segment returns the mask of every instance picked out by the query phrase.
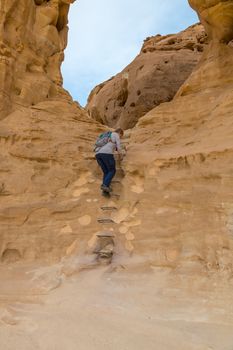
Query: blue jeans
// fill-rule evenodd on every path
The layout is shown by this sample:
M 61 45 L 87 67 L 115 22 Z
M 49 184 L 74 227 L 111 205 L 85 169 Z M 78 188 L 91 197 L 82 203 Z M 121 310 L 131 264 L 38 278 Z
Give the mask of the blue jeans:
M 96 159 L 103 172 L 103 185 L 109 187 L 114 176 L 115 176 L 116 170 L 115 160 L 113 155 L 112 154 L 98 153 L 100 154 L 96 154 Z

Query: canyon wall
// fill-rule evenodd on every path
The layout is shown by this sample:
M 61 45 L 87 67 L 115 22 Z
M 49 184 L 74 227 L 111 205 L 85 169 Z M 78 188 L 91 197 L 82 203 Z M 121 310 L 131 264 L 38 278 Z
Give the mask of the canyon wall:
M 115 196 L 109 199 L 100 196 L 101 173 L 95 162 L 92 146 L 96 136 L 103 128 L 75 104 L 60 86 L 61 92 L 32 105 L 14 105 L 15 110 L 4 115 L 0 124 L 1 189 L 0 194 L 0 256 L 3 263 L 21 260 L 48 259 L 54 260 L 64 257 L 73 257 L 83 264 L 97 264 L 102 258 L 112 262 L 113 266 L 144 266 L 148 268 L 164 268 L 187 274 L 214 274 L 220 271 L 222 275 L 232 276 L 232 214 L 233 210 L 231 190 L 232 178 L 231 160 L 232 154 L 232 81 L 231 12 L 232 1 L 220 2 L 206 8 L 193 0 L 192 5 L 198 10 L 202 21 L 214 24 L 216 5 L 223 24 L 217 33 L 213 30 L 211 42 L 205 50 L 200 62 L 189 78 L 180 88 L 173 100 L 154 109 L 139 121 L 135 128 L 126 134 L 127 154 L 122 164 L 118 164 L 116 180 L 113 184 Z M 37 5 L 31 0 L 26 11 L 32 12 L 48 4 Z M 66 265 L 63 273 L 72 273 L 73 266 Z M 46 77 L 53 86 L 50 75 L 46 72 Z M 4 100 L 3 106 L 7 106 L 8 101 Z M 34 73 L 38 81 L 41 76 Z
M 205 51 L 198 66 L 179 90 L 173 101 L 165 103 L 154 109 L 141 119 L 132 133 L 126 166 L 127 172 L 125 188 L 131 188 L 131 200 L 137 202 L 139 226 L 132 231 L 135 237 L 135 249 L 157 266 L 168 266 L 183 271 L 190 271 L 194 274 L 220 272 L 221 276 L 232 277 L 233 265 L 232 253 L 233 247 L 232 218 L 233 199 L 231 189 L 233 180 L 231 159 L 233 152 L 232 90 L 233 82 L 233 49 L 230 42 L 233 36 L 233 20 L 232 1 L 194 1 L 189 2 L 198 12 L 201 19 L 212 39 Z
M 75 217 L 74 211 L 78 211 L 83 204 L 78 202 L 79 195 L 70 195 L 70 190 L 79 176 L 86 174 L 86 179 L 94 166 L 92 148 L 97 133 L 102 129 L 74 102 L 70 96 L 62 87 L 62 77 L 60 71 L 60 67 L 64 57 L 64 50 L 66 46 L 68 29 L 67 24 L 69 6 L 72 0 L 18 0 L 18 1 L 0 1 L 1 18 L 0 37 L 1 46 L 0 77 L 1 90 L 0 95 L 1 104 L 0 121 L 0 259 L 4 262 L 12 262 L 26 259 L 49 258 L 53 259 L 64 255 L 68 246 L 73 243 L 75 235 L 70 229 L 66 230 L 66 224 L 69 220 L 70 216 Z
M 87 115 L 61 87 L 60 66 L 63 49 L 50 57 L 49 50 L 54 51 L 54 40 L 58 43 L 60 27 L 65 35 L 69 1 L 18 0 L 10 2 L 1 0 L 0 4 L 4 23 L 0 31 L 3 53 L 0 60 L 1 68 L 0 173 L 0 335 L 2 348 L 11 350 L 52 349 L 126 349 L 223 350 L 232 350 L 233 218 L 233 164 L 233 67 L 233 1 L 190 0 L 190 4 L 197 10 L 211 40 L 195 70 L 181 87 L 172 101 L 162 104 L 141 118 L 135 127 L 126 133 L 123 142 L 128 152 L 122 163 L 117 162 L 117 174 L 112 185 L 114 190 L 110 199 L 100 195 L 101 173 L 95 161 L 92 148 L 96 135 L 105 128 Z M 42 36 L 35 29 L 37 11 L 49 25 Z M 17 52 L 12 42 L 19 32 L 24 45 L 22 51 Z M 64 16 L 53 17 L 58 8 Z M 37 39 L 41 48 L 35 53 Z M 30 34 L 35 36 L 35 41 L 30 42 Z
M 140 54 L 121 72 L 114 77 L 94 88 L 89 97 L 86 108 L 92 117 L 102 123 L 113 127 L 120 126 L 125 129 L 134 127 L 138 120 L 149 111 L 160 104 L 172 100 L 177 91 L 184 82 L 189 76 L 197 64 L 207 43 L 207 37 L 204 29 L 202 25 L 196 24 L 177 34 L 163 36 L 159 35 L 147 38 L 142 47 Z
M 0 4 L 1 21 L 0 32 L 1 41 L 0 42 L 0 69 L 1 73 L 0 78 L 1 89 L 0 94 L 0 119 L 2 119 L 12 111 L 17 110 L 22 106 L 30 106 L 42 101 L 56 97 L 70 99 L 69 95 L 62 88 L 62 79 L 60 68 L 62 62 L 64 58 L 64 50 L 67 44 L 67 38 L 68 26 L 67 28 L 69 6 L 74 0 L 14 0 L 8 1 L 2 0 Z

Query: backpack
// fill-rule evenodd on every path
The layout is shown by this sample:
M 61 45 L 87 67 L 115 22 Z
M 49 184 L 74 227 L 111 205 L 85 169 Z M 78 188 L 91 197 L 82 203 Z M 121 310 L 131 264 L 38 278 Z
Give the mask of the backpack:
M 99 135 L 95 143 L 94 147 L 94 151 L 98 151 L 98 149 L 99 149 L 105 145 L 110 141 L 111 141 L 111 138 L 112 132 L 110 131 L 103 133 Z

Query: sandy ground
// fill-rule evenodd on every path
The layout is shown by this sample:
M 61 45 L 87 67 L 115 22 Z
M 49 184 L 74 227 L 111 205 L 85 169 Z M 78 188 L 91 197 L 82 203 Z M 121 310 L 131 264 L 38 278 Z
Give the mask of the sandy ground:
M 0 350 L 32 350 L 36 349 L 45 350 L 95 350 L 99 349 L 130 350 L 148 349 L 159 350 L 233 350 L 233 307 L 232 286 L 228 283 L 216 283 L 216 281 L 199 278 L 197 284 L 194 277 L 187 280 L 173 275 L 169 272 L 163 271 L 132 273 L 126 270 L 111 272 L 107 266 L 81 272 L 67 279 L 59 277 L 57 267 L 42 268 L 29 271 L 29 267 L 13 269 L 9 268 L 1 269 L 0 302 Z

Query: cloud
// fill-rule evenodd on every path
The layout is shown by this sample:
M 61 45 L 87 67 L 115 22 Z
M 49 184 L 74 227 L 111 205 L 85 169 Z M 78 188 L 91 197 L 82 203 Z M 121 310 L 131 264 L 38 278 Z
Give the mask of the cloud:
M 157 33 L 164 34 L 177 32 L 198 21 L 197 16 L 188 5 L 187 0 L 116 0 L 77 0 L 77 2 L 71 6 L 69 18 L 69 44 L 65 53 L 65 61 L 62 68 L 64 80 L 64 87 L 69 90 L 73 97 L 84 105 L 87 97 L 93 87 L 114 75 L 120 71 L 133 60 L 140 50 L 144 39 Z

